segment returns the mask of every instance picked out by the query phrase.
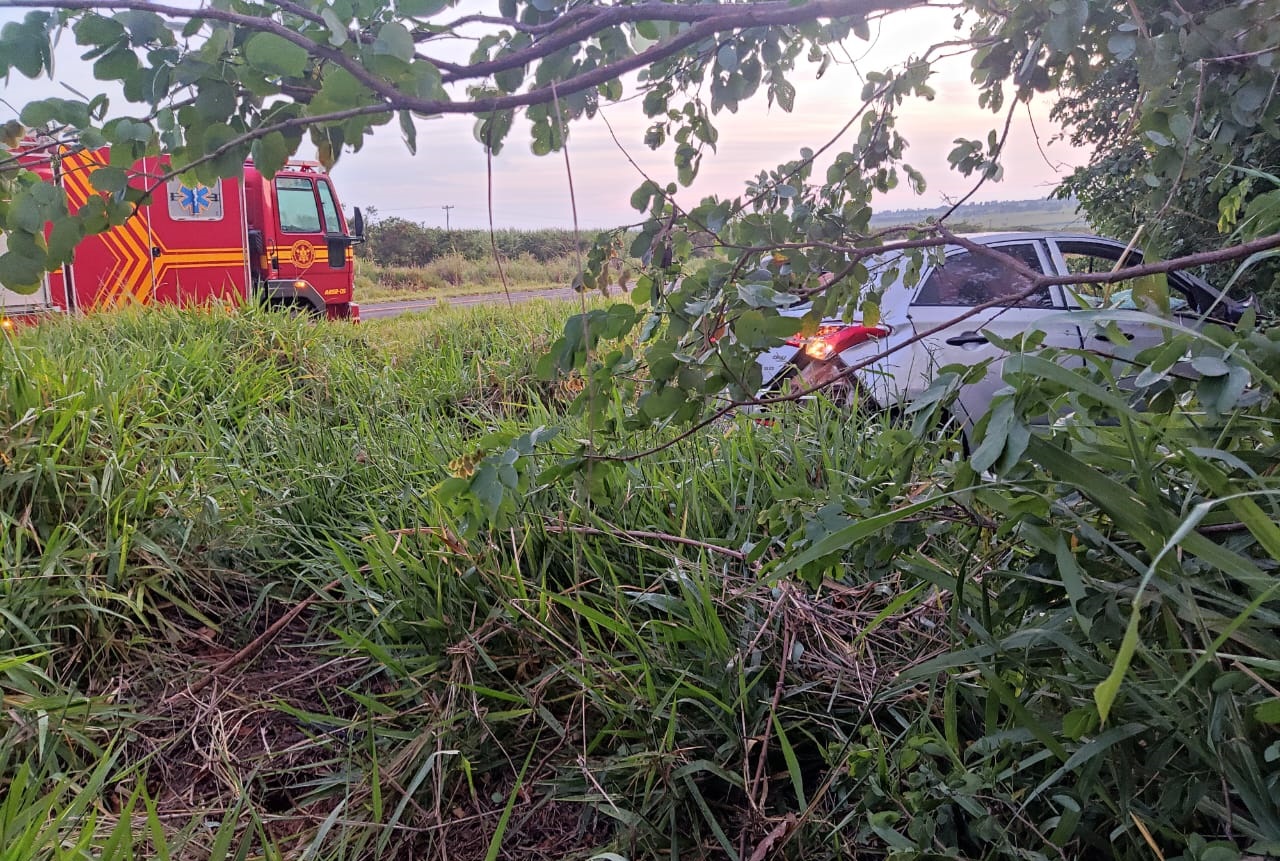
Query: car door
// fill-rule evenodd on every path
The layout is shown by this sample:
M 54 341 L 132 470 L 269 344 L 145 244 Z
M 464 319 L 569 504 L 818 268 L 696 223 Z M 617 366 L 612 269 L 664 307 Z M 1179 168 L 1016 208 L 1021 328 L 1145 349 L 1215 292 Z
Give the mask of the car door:
M 963 420 L 972 425 L 986 412 L 996 391 L 1004 385 L 1000 374 L 1006 352 L 987 339 L 987 332 L 1007 340 L 1037 330 L 1044 331 L 1043 345 L 1078 350 L 1081 346 L 1080 328 L 1066 315 L 1054 315 L 1065 308 L 1064 294 L 1059 287 L 1045 287 L 1022 299 L 1017 298 L 1031 282 L 1007 262 L 995 257 L 959 249 L 948 252 L 945 263 L 929 272 L 922 281 L 911 306 L 911 323 L 917 335 L 924 335 L 922 343 L 929 367 L 911 369 L 917 378 L 931 378 L 937 369 L 950 364 L 973 365 L 990 360 L 983 379 L 961 390 L 958 400 Z M 1052 271 L 1046 247 L 1036 239 L 992 243 L 987 247 L 1016 259 L 1038 273 Z M 997 305 L 959 322 L 951 322 L 967 309 L 1007 297 L 1007 303 Z M 1062 359 L 1070 364 L 1080 361 L 1076 356 Z
M 1167 299 L 1155 295 L 1165 288 L 1155 279 L 1129 279 L 1111 284 L 1096 282 L 1068 285 L 1064 288 L 1067 307 L 1079 311 L 1109 309 L 1142 311 L 1162 315 L 1195 312 L 1195 303 L 1187 284 L 1176 275 L 1166 278 Z M 1049 241 L 1050 251 L 1056 266 L 1065 274 L 1109 273 L 1120 267 L 1139 265 L 1142 261 L 1141 253 L 1127 249 L 1122 243 L 1092 238 L 1056 238 Z M 1166 332 L 1161 326 L 1130 320 L 1103 323 L 1089 323 L 1081 327 L 1084 348 L 1104 354 L 1127 358 L 1146 348 L 1162 343 Z

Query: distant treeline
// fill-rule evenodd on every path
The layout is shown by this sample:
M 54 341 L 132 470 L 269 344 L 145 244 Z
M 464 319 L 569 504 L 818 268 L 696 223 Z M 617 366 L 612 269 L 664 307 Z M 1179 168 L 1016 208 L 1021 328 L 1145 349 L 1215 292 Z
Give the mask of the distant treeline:
M 357 256 L 382 267 L 424 267 L 449 256 L 475 261 L 492 259 L 493 243 L 487 230 L 461 229 L 450 230 L 426 226 L 398 217 L 377 218 L 376 210 L 371 210 L 365 243 L 357 247 Z M 1075 200 L 1032 200 L 973 203 L 962 206 L 951 216 L 950 223 L 953 229 L 962 231 L 992 229 L 1030 229 L 1043 227 L 1055 218 L 1060 222 L 1076 213 Z M 556 262 L 576 252 L 574 231 L 563 229 L 516 230 L 503 229 L 495 232 L 494 239 L 501 257 L 508 260 L 529 259 L 541 263 Z M 919 223 L 947 212 L 945 206 L 932 209 L 904 209 L 878 212 L 872 219 L 873 226 Z M 590 229 L 581 231 L 582 253 L 586 253 L 600 230 Z M 712 244 L 708 239 L 694 242 L 695 246 Z M 622 247 L 630 248 L 629 239 Z
M 1073 215 L 1079 206 L 1075 199 L 1032 199 L 1028 200 L 1005 200 L 969 203 L 959 206 L 952 215 L 951 220 L 973 221 L 981 223 L 996 215 L 1003 214 L 1007 215 L 1035 213 Z M 871 218 L 874 225 L 918 223 L 930 217 L 937 217 L 947 212 L 950 207 L 940 206 L 932 208 L 889 210 L 879 211 Z
M 366 243 L 357 247 L 357 253 L 361 258 L 385 267 L 423 267 L 439 259 L 454 255 L 473 261 L 492 258 L 494 241 L 501 256 L 506 259 L 530 258 L 543 263 L 558 260 L 575 253 L 575 236 L 572 230 L 555 229 L 523 230 L 504 229 L 496 231 L 492 241 L 488 230 L 448 230 L 424 226 L 396 216 L 372 221 L 366 228 Z M 581 233 L 582 250 L 585 255 L 598 231 L 585 231 Z

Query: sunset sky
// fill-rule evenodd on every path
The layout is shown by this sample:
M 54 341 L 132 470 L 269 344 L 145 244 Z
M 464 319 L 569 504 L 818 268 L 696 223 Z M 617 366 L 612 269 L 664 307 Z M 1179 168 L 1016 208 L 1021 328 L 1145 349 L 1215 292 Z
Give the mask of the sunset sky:
M 735 115 L 723 112 L 714 119 L 720 131 L 718 152 L 705 157 L 698 182 L 678 194 L 679 203 L 692 207 L 705 195 L 740 195 L 745 179 L 796 157 L 803 146 L 817 147 L 831 139 L 858 109 L 863 73 L 897 64 L 936 41 L 955 38 L 953 10 L 933 9 L 894 14 L 872 29 L 871 44 L 850 40 L 847 49 L 856 62 L 834 63 L 820 81 L 803 65 L 791 78 L 798 91 L 793 113 L 767 107 L 763 89 Z M 483 150 L 473 137 L 471 118 L 449 117 L 418 122 L 418 154 L 410 156 L 394 123 L 381 129 L 359 153 L 344 155 L 333 171 L 346 206 L 374 206 L 382 216 L 397 216 L 432 226 L 444 226 L 446 204 L 452 227 L 480 227 L 488 225 L 486 164 Z M 611 227 L 640 219 L 627 200 L 642 178 L 628 161 L 628 153 L 648 175 L 662 183 L 675 180 L 670 148 L 653 152 L 642 144 L 646 121 L 636 100 L 604 109 L 626 153 L 615 144 L 601 118 L 575 124 L 569 139 L 569 157 L 575 186 L 579 224 L 584 228 Z M 935 206 L 967 193 L 973 182 L 949 171 L 946 158 L 956 137 L 983 138 L 1004 120 L 976 107 L 976 90 L 969 82 L 967 56 L 945 61 L 931 82 L 938 93 L 936 100 L 905 105 L 898 126 L 911 143 L 906 160 L 925 174 L 930 187 L 918 197 L 903 185 L 878 203 L 883 208 Z M 493 221 L 498 228 L 571 227 L 572 209 L 563 153 L 537 158 L 530 153 L 526 125 L 519 122 L 493 165 Z M 1047 118 L 1049 99 L 1044 98 L 1017 113 L 1006 158 L 1004 181 L 982 187 L 974 200 L 1042 198 L 1047 195 L 1064 171 L 1087 158 L 1064 142 L 1049 143 L 1056 131 Z M 30 81 L 15 74 L 5 86 L 0 121 L 9 119 L 28 99 L 65 94 L 61 86 L 48 80 Z M 73 44 L 66 44 L 57 54 L 59 77 L 84 92 L 100 90 Z M 21 17 L 19 12 L 2 11 L 0 21 Z M 113 100 L 115 112 L 128 112 L 123 100 Z

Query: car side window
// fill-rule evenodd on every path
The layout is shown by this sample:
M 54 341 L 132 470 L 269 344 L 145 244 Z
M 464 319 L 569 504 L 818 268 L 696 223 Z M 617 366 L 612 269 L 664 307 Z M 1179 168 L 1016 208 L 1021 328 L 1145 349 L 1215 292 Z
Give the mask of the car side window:
M 1159 282 L 1133 278 L 1111 283 L 1094 282 L 1066 285 L 1069 307 L 1077 309 L 1112 309 L 1158 311 L 1158 305 L 1150 294 L 1152 289 L 1161 289 Z M 1116 269 L 1117 263 L 1123 255 L 1123 249 L 1081 247 L 1077 250 L 1068 250 L 1073 246 L 1059 246 L 1070 274 L 1108 273 Z M 1173 314 L 1194 312 L 1194 293 L 1183 279 L 1174 273 L 1167 276 L 1169 312 Z M 1131 254 L 1123 263 L 1127 266 L 1139 265 L 1142 261 L 1140 254 Z
M 943 266 L 935 269 L 925 281 L 916 299 L 917 305 L 966 306 L 980 305 L 1007 297 L 1005 304 L 1018 307 L 1051 307 L 1053 303 L 1048 288 L 1044 287 L 1025 297 L 1017 299 L 1030 285 L 1029 279 L 1011 266 L 993 257 L 978 255 L 966 251 L 947 257 Z M 1036 272 L 1044 272 L 1034 244 L 1003 245 L 993 249 L 1017 259 Z

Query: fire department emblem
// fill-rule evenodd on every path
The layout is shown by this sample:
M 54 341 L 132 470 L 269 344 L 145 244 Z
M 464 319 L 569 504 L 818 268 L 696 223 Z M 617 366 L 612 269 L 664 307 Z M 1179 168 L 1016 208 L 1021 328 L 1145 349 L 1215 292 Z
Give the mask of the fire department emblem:
M 308 268 L 313 264 L 315 256 L 315 251 L 313 246 L 310 242 L 303 240 L 299 240 L 293 244 L 291 250 L 293 263 L 300 269 L 304 269 Z

